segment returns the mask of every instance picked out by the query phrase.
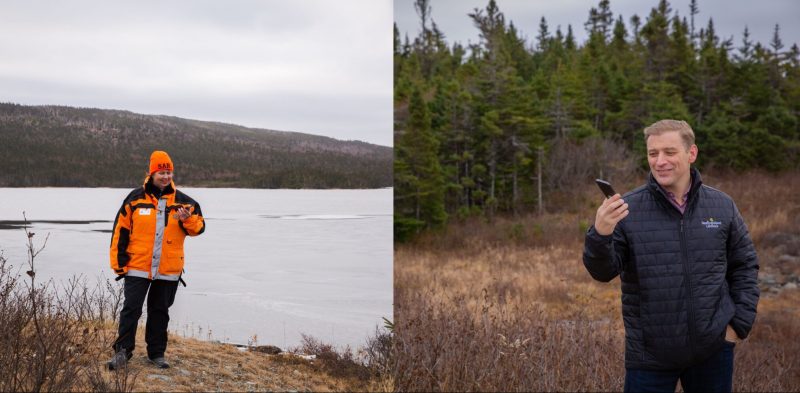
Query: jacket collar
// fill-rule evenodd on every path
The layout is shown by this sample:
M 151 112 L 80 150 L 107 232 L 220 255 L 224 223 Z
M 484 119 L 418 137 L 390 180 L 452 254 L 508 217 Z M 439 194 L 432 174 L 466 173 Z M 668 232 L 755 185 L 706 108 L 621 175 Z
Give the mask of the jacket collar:
M 163 191 L 154 185 L 150 176 L 147 176 L 144 182 L 143 187 L 146 193 L 153 195 L 157 200 L 163 196 L 175 193 L 175 188 L 174 181 L 171 181 L 169 185 L 165 187 Z
M 695 167 L 690 167 L 691 185 L 688 197 L 688 203 L 686 207 L 687 210 L 696 203 L 697 195 L 703 183 L 699 172 Z M 667 198 L 666 191 L 658 184 L 651 171 L 648 176 L 648 187 L 653 195 L 660 199 L 669 206 L 674 209 Z

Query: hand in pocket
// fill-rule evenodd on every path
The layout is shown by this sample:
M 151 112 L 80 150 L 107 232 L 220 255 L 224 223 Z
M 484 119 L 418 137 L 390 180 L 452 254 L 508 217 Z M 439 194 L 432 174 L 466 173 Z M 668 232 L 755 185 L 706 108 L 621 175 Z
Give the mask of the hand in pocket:
M 741 340 L 736 333 L 733 328 L 729 325 L 727 325 L 726 330 L 725 340 L 732 343 L 737 343 L 741 342 Z

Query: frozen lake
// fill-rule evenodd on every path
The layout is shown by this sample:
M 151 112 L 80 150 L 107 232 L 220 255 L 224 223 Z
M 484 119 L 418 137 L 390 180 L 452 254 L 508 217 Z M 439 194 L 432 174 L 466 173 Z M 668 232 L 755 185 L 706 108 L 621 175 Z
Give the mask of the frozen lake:
M 338 345 L 361 346 L 385 317 L 392 320 L 392 237 L 392 189 L 364 190 L 278 190 L 183 188 L 178 188 L 199 202 L 206 220 L 206 232 L 198 237 L 187 238 L 185 246 L 185 277 L 188 287 L 180 286 L 171 312 L 170 330 L 176 333 L 217 340 L 246 344 L 255 334 L 260 345 L 270 344 L 285 348 L 300 344 L 301 332 Z M 0 221 L 22 220 L 24 210 L 29 221 L 101 221 L 85 223 L 33 223 L 32 228 L 38 245 L 50 234 L 46 249 L 36 258 L 37 278 L 63 281 L 76 274 L 83 274 L 93 285 L 97 277 L 113 277 L 108 256 L 112 225 L 117 211 L 131 189 L 87 188 L 0 188 Z M 8 228 L 0 223 L 0 249 L 7 260 L 16 268 L 26 263 L 26 239 L 22 228 Z

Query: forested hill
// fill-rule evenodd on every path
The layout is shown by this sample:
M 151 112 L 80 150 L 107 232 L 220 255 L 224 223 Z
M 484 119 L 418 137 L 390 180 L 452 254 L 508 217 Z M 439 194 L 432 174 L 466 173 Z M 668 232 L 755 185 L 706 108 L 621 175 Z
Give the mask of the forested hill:
M 52 106 L 26 106 L 0 102 L 0 186 L 132 187 L 141 183 L 147 171 L 150 153 L 154 150 L 167 150 L 175 164 L 176 185 L 192 186 L 262 188 L 378 188 L 392 186 L 392 148 L 356 141 L 342 141 L 326 137 L 300 133 L 248 128 L 236 125 L 194 120 L 168 116 L 138 114 L 126 111 Z

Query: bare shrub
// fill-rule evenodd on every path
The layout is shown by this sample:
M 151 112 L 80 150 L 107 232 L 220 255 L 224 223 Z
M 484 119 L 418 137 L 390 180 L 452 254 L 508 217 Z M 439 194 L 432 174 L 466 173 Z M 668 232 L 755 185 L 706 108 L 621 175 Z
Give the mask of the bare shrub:
M 83 279 L 77 278 L 70 280 L 60 290 L 52 281 L 37 283 L 35 258 L 45 248 L 47 238 L 38 248 L 34 243 L 35 234 L 29 231 L 26 223 L 24 227 L 28 240 L 27 280 L 22 281 L 22 276 L 0 254 L 0 335 L 0 391 L 60 391 L 83 390 L 106 391 L 110 390 L 131 391 L 133 386 L 126 370 L 109 374 L 102 374 L 103 364 L 97 363 L 96 354 L 107 350 L 113 337 L 108 334 L 107 324 L 114 311 L 115 300 L 121 296 L 120 290 L 110 285 L 90 290 Z
M 584 319 L 553 319 L 540 305 L 517 298 L 503 300 L 483 290 L 478 301 L 473 295 L 407 292 L 398 300 L 395 383 L 398 391 L 493 391 L 618 390 L 621 385 L 622 352 L 623 346 L 618 326 L 609 321 Z
M 358 390 L 373 391 L 394 391 L 394 384 L 392 379 L 393 361 L 393 335 L 390 331 L 376 327 L 375 335 L 368 338 L 365 346 L 360 348 L 356 353 L 348 346 L 339 349 L 332 345 L 324 342 L 309 335 L 303 334 L 301 343 L 297 348 L 293 348 L 289 351 L 296 354 L 314 355 L 313 367 L 331 376 L 349 381 L 350 386 Z
M 317 360 L 322 364 L 322 369 L 330 375 L 336 377 L 350 377 L 365 381 L 369 380 L 373 375 L 365 365 L 358 361 L 350 347 L 348 346 L 341 350 L 337 350 L 333 345 L 325 343 L 309 335 L 302 334 L 302 340 L 301 345 L 293 351 L 310 355 L 315 355 Z
M 367 343 L 360 351 L 362 355 L 364 365 L 370 369 L 376 374 L 380 376 L 385 376 L 390 374 L 392 369 L 393 363 L 392 353 L 393 349 L 393 335 L 389 332 L 383 329 L 376 327 L 375 334 L 367 339 Z
M 589 137 L 577 142 L 566 139 L 558 139 L 549 151 L 544 176 L 549 190 L 569 192 L 596 178 L 600 177 L 615 183 L 627 182 L 634 177 L 639 177 L 641 173 L 636 157 L 625 145 L 610 139 L 595 137 Z
M 800 332 L 800 321 L 790 313 L 761 313 L 758 318 L 750 337 L 745 343 L 737 345 L 735 356 L 734 389 L 744 391 L 800 391 L 800 360 L 797 355 L 800 350 L 800 343 L 796 340 Z
M 411 244 L 395 245 L 394 272 L 395 279 L 394 384 L 398 391 L 622 391 L 624 380 L 624 330 L 621 314 L 619 282 L 601 283 L 592 280 L 581 261 L 585 229 L 591 224 L 602 196 L 591 181 L 574 190 L 575 197 L 566 201 L 560 212 L 519 217 L 497 217 L 492 221 L 476 219 L 454 223 L 438 233 L 426 233 Z M 734 390 L 739 391 L 800 391 L 800 341 L 800 320 L 797 316 L 800 293 L 798 289 L 762 290 L 757 319 L 749 339 L 735 348 Z M 760 276 L 780 268 L 778 259 L 763 258 L 778 249 L 791 250 L 786 243 L 800 233 L 800 201 L 795 190 L 800 189 L 800 177 L 795 173 L 772 175 L 758 173 L 736 174 L 703 174 L 704 182 L 731 195 L 744 216 L 761 258 Z M 643 179 L 615 183 L 616 191 L 624 192 L 638 185 Z M 521 230 L 508 231 L 517 225 Z

